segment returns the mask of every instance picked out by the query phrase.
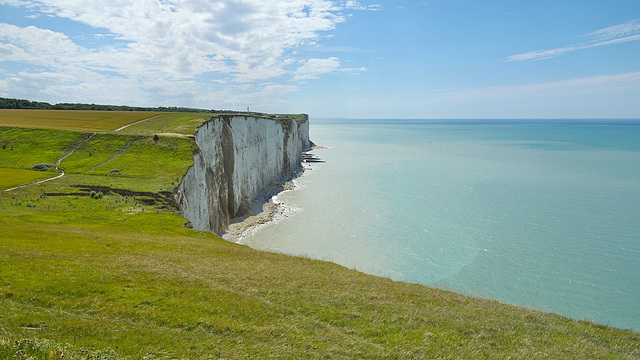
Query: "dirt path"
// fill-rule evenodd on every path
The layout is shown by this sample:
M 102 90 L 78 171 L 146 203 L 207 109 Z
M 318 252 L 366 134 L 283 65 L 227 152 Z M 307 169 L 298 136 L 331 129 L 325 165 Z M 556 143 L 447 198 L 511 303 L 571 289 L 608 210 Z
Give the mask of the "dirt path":
M 60 178 L 65 175 L 64 171 L 60 170 L 59 166 L 62 161 L 70 156 L 82 145 L 89 141 L 97 132 L 93 132 L 92 134 L 85 139 L 74 146 L 72 150 L 66 155 L 57 160 L 55 169 L 60 173 L 57 176 L 24 184 L 11 188 L 3 190 L 5 192 L 11 191 L 31 185 L 35 185 Z
M 156 116 L 155 116 L 144 119 L 138 121 L 121 127 L 114 130 L 116 132 L 118 132 L 124 129 L 137 124 L 153 119 L 164 115 L 158 115 Z

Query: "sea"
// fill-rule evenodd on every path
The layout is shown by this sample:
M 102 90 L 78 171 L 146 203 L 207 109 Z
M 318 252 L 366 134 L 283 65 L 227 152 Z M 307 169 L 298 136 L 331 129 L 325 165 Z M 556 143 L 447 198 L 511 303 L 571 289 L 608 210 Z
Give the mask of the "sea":
M 393 119 L 381 120 L 311 119 L 310 137 L 319 147 L 311 153 L 321 161 L 307 163 L 293 190 L 281 193 L 272 199 L 283 209 L 274 221 L 254 229 L 238 241 L 255 249 L 296 255 L 333 262 L 362 272 L 554 313 L 578 319 L 640 331 L 640 120 L 405 120 Z

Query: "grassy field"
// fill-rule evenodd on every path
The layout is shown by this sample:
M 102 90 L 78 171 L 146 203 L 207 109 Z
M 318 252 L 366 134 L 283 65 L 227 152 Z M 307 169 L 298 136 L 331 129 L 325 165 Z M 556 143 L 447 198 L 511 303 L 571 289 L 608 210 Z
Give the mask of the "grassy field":
M 71 110 L 30 110 L 0 109 L 0 126 L 31 128 L 50 129 L 78 131 L 100 131 L 113 130 L 123 126 L 142 120 L 154 117 L 167 115 L 167 113 L 157 112 L 111 111 L 93 111 Z
M 193 136 L 199 126 L 203 123 L 205 119 L 211 116 L 211 114 L 197 113 L 176 113 L 155 117 L 141 123 L 130 126 L 120 132 L 124 134 L 143 135 L 151 135 L 159 133 L 166 134 L 176 134 Z
M 39 163 L 55 163 L 60 158 L 70 152 L 74 144 L 80 141 L 85 137 L 82 133 L 66 131 L 35 129 L 28 129 L 4 127 L 0 127 L 0 167 L 8 168 L 27 169 Z
M 37 180 L 42 179 L 53 176 L 50 172 L 35 171 L 29 170 L 14 169 L 10 169 L 0 168 L 0 190 L 10 188 Z
M 186 229 L 178 211 L 153 195 L 174 188 L 192 161 L 193 139 L 163 135 L 155 142 L 152 133 L 177 133 L 196 124 L 192 114 L 168 119 L 130 130 L 129 134 L 99 133 L 86 141 L 86 134 L 68 131 L 0 128 L 0 143 L 15 144 L 0 151 L 0 168 L 25 169 L 36 163 L 52 162 L 78 145 L 77 150 L 59 164 L 67 175 L 53 181 L 0 194 L 0 359 L 26 358 L 43 359 L 61 358 L 80 359 L 268 358 L 453 359 L 640 359 L 640 334 L 527 309 L 359 273 L 331 263 L 257 251 L 225 241 L 211 233 Z M 115 191 L 88 191 L 87 186 L 111 187 Z M 121 189 L 137 190 L 137 194 L 123 193 Z

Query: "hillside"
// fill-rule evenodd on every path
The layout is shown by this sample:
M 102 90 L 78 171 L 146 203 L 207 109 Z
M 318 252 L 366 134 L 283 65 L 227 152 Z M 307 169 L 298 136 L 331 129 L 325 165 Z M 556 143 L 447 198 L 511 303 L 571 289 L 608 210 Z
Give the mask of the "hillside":
M 638 333 L 425 287 L 368 275 L 326 262 L 257 251 L 222 240 L 214 234 L 184 228 L 185 222 L 170 199 L 192 161 L 195 144 L 191 136 L 210 115 L 195 113 L 148 114 L 139 123 L 117 131 L 113 130 L 141 119 L 112 118 L 112 126 L 100 129 L 71 124 L 75 119 L 61 117 L 62 127 L 47 129 L 46 117 L 34 128 L 7 127 L 0 116 L 0 188 L 6 189 L 32 180 L 59 175 L 54 166 L 42 171 L 28 170 L 39 164 L 58 164 L 64 177 L 0 193 L 0 358 L 60 358 L 64 352 L 67 358 L 331 358 L 554 359 L 639 359 L 640 337 Z

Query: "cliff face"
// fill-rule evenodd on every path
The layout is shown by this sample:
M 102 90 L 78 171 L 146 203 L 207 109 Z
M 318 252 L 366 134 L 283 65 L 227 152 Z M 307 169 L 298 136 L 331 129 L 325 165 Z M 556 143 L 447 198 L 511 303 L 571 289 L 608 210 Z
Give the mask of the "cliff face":
M 199 150 L 194 155 L 194 164 L 188 171 L 179 187 L 179 199 L 184 217 L 191 221 L 195 229 L 213 231 L 220 234 L 227 229 L 231 218 L 235 216 L 243 203 L 252 200 L 269 189 L 274 183 L 287 179 L 298 169 L 302 158 L 302 152 L 310 147 L 308 119 L 300 123 L 290 119 L 274 119 L 240 116 L 222 116 L 211 119 L 201 126 L 194 137 Z

